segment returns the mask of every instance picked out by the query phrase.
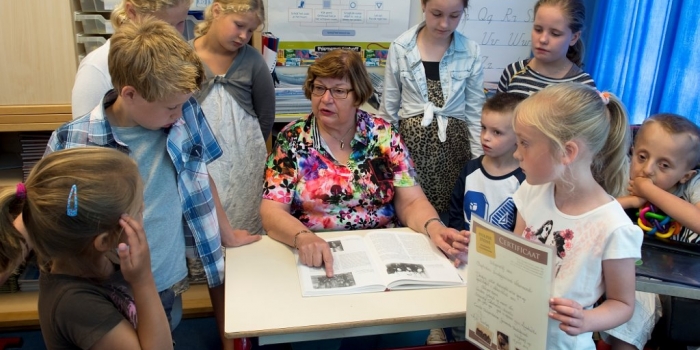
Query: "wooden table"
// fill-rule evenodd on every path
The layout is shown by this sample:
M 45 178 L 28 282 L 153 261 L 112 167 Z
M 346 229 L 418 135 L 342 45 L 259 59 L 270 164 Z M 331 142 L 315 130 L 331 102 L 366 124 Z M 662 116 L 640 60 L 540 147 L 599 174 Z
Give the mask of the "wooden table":
M 258 337 L 261 345 L 309 340 L 350 337 L 356 336 L 399 332 L 464 325 L 466 310 L 466 287 L 460 287 L 396 291 L 320 297 L 302 297 L 293 249 L 264 235 L 260 242 L 237 248 L 226 248 L 226 264 L 225 335 L 230 338 Z M 317 233 L 325 239 L 349 234 L 363 235 L 370 231 Z M 458 270 L 466 282 L 466 267 Z M 411 232 L 410 228 L 399 231 Z

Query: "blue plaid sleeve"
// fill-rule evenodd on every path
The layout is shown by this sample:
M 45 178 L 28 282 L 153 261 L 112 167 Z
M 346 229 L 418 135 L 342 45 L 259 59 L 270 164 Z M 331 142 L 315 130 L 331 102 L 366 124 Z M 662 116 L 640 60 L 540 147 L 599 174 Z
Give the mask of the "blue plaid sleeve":
M 198 140 L 203 150 L 201 157 L 204 162 L 208 164 L 220 157 L 223 153 L 200 106 L 194 97 L 192 97 L 183 109 L 183 117 L 187 115 L 185 122 L 189 124 L 193 139 Z

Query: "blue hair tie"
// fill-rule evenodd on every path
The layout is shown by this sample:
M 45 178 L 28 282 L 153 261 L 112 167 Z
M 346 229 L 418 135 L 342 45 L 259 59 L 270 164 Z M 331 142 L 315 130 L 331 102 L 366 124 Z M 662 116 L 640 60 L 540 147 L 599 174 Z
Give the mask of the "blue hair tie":
M 78 196 L 77 185 L 73 184 L 70 191 L 67 202 L 67 209 L 66 214 L 70 217 L 74 217 L 78 215 Z

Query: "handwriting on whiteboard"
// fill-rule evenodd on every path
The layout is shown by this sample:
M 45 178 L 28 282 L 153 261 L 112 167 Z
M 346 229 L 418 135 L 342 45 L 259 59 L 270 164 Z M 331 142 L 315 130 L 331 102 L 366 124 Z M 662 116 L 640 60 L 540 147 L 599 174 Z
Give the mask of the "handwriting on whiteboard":
M 497 82 L 504 68 L 510 63 L 530 57 L 531 51 L 531 38 L 532 24 L 534 20 L 534 4 L 529 1 L 517 0 L 472 0 L 457 30 L 478 43 L 481 47 L 482 59 L 484 70 L 484 80 L 488 82 Z

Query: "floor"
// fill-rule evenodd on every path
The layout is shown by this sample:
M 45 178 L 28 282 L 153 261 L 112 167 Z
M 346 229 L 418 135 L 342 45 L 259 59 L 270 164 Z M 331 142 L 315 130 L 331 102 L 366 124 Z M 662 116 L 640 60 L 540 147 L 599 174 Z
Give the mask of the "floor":
M 184 319 L 180 324 L 173 334 L 173 338 L 176 344 L 175 349 L 180 350 L 197 350 L 201 349 L 212 350 L 220 349 L 219 339 L 216 330 L 216 324 L 214 318 L 196 318 L 192 319 Z M 34 331 L 10 332 L 0 332 L 0 338 L 11 337 L 21 337 L 23 340 L 23 346 L 19 348 L 7 348 L 12 349 L 43 350 L 46 349 L 40 331 Z M 667 342 L 662 342 L 664 345 L 658 344 L 652 340 L 645 349 L 686 350 L 685 346 L 672 345 Z M 254 343 L 253 349 L 260 350 L 288 350 L 292 348 L 289 345 L 285 344 L 280 345 L 258 346 Z M 599 346 L 598 349 L 608 350 L 610 347 Z

